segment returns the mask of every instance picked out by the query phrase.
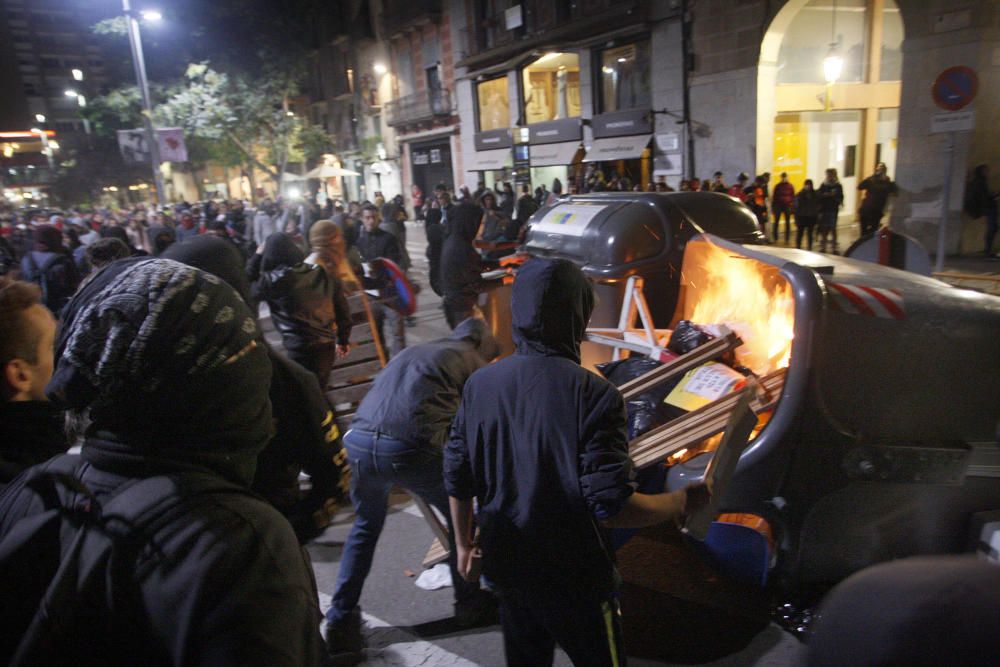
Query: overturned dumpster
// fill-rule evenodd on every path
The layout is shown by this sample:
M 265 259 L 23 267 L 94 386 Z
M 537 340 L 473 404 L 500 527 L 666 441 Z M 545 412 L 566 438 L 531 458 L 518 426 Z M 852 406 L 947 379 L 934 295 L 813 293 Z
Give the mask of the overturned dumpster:
M 589 225 L 606 225 L 612 216 L 592 215 L 567 235 L 573 238 L 563 244 L 554 226 L 532 227 L 525 244 L 526 253 L 574 259 L 619 306 L 597 312 L 591 324 L 595 339 L 606 344 L 616 329 L 622 346 L 591 345 L 591 361 L 627 354 L 652 356 L 665 366 L 680 364 L 684 374 L 719 358 L 760 380 L 757 427 L 720 502 L 722 513 L 702 548 L 723 569 L 759 583 L 775 577 L 785 585 L 832 583 L 869 564 L 912 554 L 966 552 L 983 537 L 976 532 L 989 512 L 1000 510 L 1000 451 L 996 445 L 1000 411 L 1000 299 L 956 289 L 938 281 L 867 263 L 796 250 L 738 244 L 709 234 L 676 234 L 665 239 L 671 251 L 655 260 L 669 265 L 637 277 L 637 262 L 592 262 L 621 240 L 644 237 L 624 219 L 615 220 L 614 235 L 602 236 Z M 674 489 L 702 476 L 726 422 L 726 402 L 735 403 L 734 396 L 715 393 L 700 405 L 688 405 L 645 434 L 634 434 L 630 447 L 648 486 L 666 483 Z M 703 358 L 658 356 L 681 321 L 704 328 L 713 339 Z M 628 290 L 638 288 L 644 297 L 631 309 Z M 674 284 L 650 290 L 651 280 L 668 279 Z M 624 248 L 618 256 L 633 259 L 638 255 Z M 639 215 L 632 224 L 649 227 Z

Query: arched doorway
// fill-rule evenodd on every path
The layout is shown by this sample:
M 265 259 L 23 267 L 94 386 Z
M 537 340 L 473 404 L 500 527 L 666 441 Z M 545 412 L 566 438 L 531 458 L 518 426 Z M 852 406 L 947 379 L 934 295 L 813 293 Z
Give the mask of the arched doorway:
M 789 0 L 772 21 L 762 42 L 758 74 L 757 171 L 786 172 L 798 191 L 807 177 L 818 185 L 828 167 L 837 168 L 845 191 L 844 215 L 853 214 L 856 207 L 857 182 L 872 172 L 877 161 L 886 162 L 891 177 L 895 174 L 898 119 L 901 87 L 903 22 L 895 0 Z M 832 55 L 841 59 L 842 66 L 834 84 L 827 84 L 823 61 Z

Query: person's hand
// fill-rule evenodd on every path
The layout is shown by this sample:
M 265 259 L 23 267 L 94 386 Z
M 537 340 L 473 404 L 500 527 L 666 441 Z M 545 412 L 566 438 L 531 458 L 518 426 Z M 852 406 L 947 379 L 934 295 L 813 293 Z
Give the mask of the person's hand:
M 349 343 L 347 344 L 336 344 L 336 356 L 337 360 L 345 358 L 349 354 L 351 347 Z
M 266 243 L 262 243 L 260 244 L 259 244 L 256 250 L 256 254 L 261 255 L 264 253 Z
M 457 568 L 461 576 L 468 582 L 476 582 L 480 578 L 482 553 L 480 548 L 472 544 L 463 544 L 456 542 L 456 561 Z

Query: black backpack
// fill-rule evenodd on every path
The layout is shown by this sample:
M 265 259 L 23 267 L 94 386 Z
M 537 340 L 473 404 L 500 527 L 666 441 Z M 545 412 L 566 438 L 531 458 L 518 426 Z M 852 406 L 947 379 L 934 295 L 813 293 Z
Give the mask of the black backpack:
M 27 256 L 35 281 L 41 288 L 43 302 L 56 316 L 71 298 L 77 287 L 77 271 L 71 257 L 61 253 L 57 253 L 50 257 L 40 266 L 36 262 L 33 253 L 28 252 Z
M 188 472 L 127 481 L 102 504 L 78 477 L 86 465 L 79 456 L 63 455 L 29 470 L 15 502 L 22 507 L 30 501 L 23 496 L 34 493 L 45 509 L 16 521 L 0 539 L 0 661 L 12 665 L 65 664 L 70 661 L 88 664 L 103 660 L 99 646 L 126 663 L 150 656 L 149 633 L 144 629 L 146 614 L 138 596 L 135 567 L 142 550 L 151 548 L 150 539 L 158 527 L 177 517 L 194 495 L 230 493 L 252 496 L 248 490 L 208 474 Z

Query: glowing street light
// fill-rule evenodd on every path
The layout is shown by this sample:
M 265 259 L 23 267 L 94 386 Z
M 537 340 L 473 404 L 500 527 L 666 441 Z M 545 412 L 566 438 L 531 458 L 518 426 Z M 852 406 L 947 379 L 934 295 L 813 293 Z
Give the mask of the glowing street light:
M 832 44 L 829 53 L 823 61 L 823 66 L 824 78 L 826 82 L 831 85 L 836 83 L 839 79 L 842 73 L 844 63 L 843 59 L 839 54 L 836 48 L 836 44 Z
M 77 81 L 83 81 L 84 76 L 82 70 L 75 68 L 71 70 L 72 78 Z
M 373 67 L 376 74 L 383 75 L 388 71 L 385 65 L 381 63 L 375 63 Z
M 150 154 L 150 159 L 156 192 L 157 202 L 162 206 L 165 202 L 165 190 L 160 169 L 160 155 L 157 137 L 152 122 L 151 102 L 142 47 L 138 17 L 150 22 L 157 22 L 162 19 L 162 14 L 155 10 L 144 10 L 137 12 L 132 9 L 130 0 L 122 0 L 122 9 L 127 21 L 128 35 L 136 77 L 141 96 L 143 113 L 143 122 Z
M 143 19 L 150 22 L 157 22 L 162 20 L 162 15 L 160 11 L 154 10 L 143 10 L 140 14 Z
M 72 89 L 68 89 L 64 91 L 65 96 L 70 97 L 76 97 L 78 96 L 78 92 Z
M 40 123 L 45 123 L 47 117 L 43 114 L 39 113 L 35 115 L 35 120 Z

